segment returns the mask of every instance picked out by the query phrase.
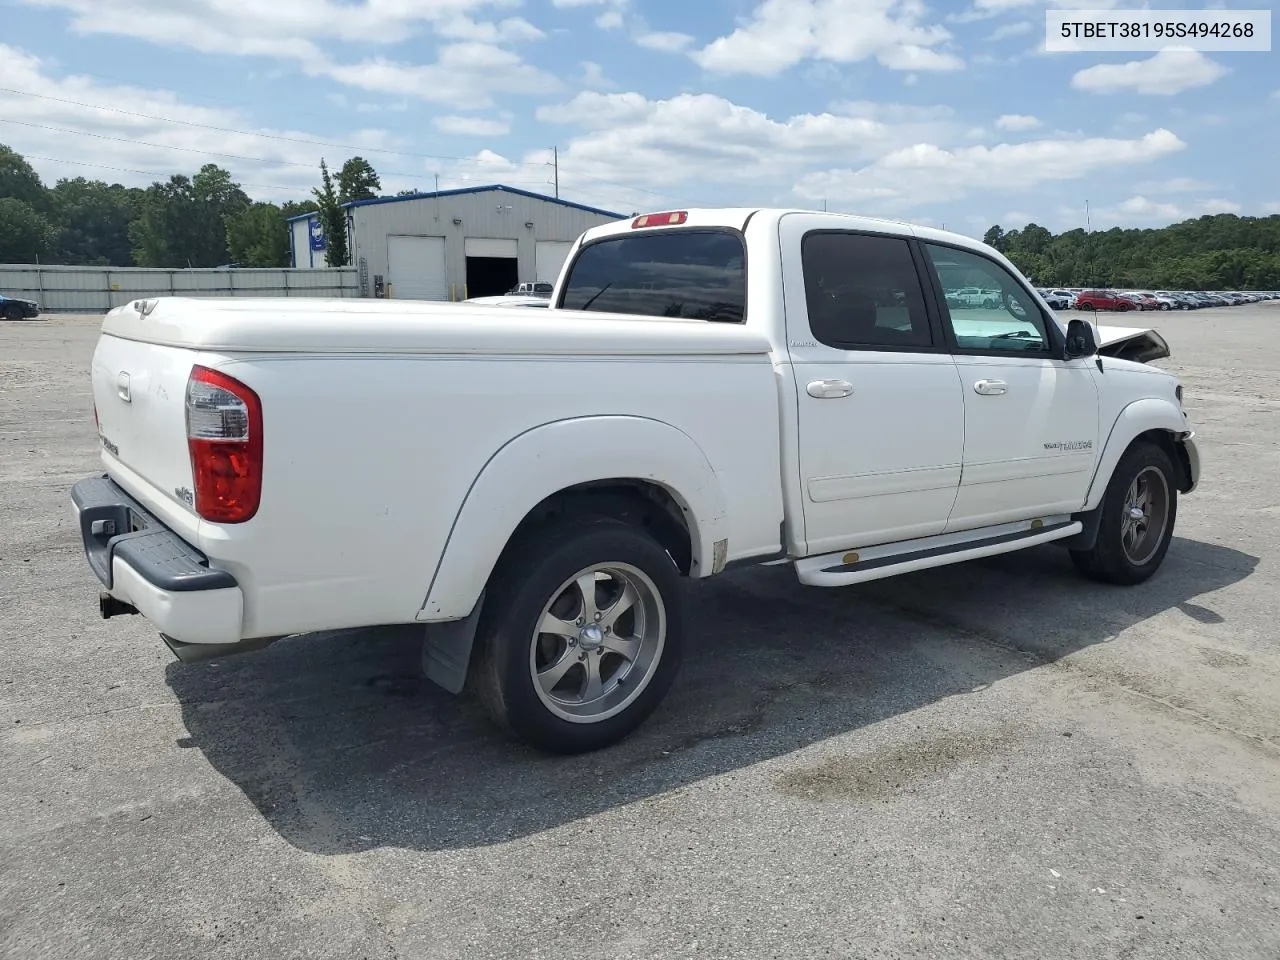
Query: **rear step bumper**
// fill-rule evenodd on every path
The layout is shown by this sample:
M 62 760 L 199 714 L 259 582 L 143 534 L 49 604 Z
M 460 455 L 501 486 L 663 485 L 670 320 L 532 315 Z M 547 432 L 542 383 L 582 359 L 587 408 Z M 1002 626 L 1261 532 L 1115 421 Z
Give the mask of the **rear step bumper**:
M 106 475 L 87 478 L 76 483 L 70 491 L 89 565 L 107 590 L 99 600 L 103 618 L 139 612 L 164 635 L 182 645 L 240 644 L 243 618 L 243 594 L 235 579 L 228 572 L 209 567 L 208 558 L 172 531 Z

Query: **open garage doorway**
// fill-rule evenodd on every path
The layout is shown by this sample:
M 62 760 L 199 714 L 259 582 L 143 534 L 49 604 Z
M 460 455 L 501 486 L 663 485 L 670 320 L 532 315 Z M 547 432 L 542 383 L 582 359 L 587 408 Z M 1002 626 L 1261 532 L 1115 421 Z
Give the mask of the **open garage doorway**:
M 517 240 L 512 239 L 466 238 L 464 243 L 466 263 L 466 295 L 470 298 L 505 294 L 518 284 Z

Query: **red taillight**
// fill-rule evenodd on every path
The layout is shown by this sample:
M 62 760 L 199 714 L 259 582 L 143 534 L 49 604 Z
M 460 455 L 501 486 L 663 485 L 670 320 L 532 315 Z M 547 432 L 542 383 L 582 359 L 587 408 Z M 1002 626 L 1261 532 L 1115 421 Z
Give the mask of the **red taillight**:
M 688 215 L 687 211 L 677 211 L 646 214 L 636 218 L 631 225 L 633 229 L 639 228 L 678 225 L 686 223 Z
M 212 369 L 196 365 L 190 374 L 186 395 L 186 422 L 193 477 L 195 510 L 203 519 L 220 523 L 239 523 L 251 519 L 257 511 L 261 495 L 263 456 L 263 436 L 261 403 L 256 393 L 235 379 Z

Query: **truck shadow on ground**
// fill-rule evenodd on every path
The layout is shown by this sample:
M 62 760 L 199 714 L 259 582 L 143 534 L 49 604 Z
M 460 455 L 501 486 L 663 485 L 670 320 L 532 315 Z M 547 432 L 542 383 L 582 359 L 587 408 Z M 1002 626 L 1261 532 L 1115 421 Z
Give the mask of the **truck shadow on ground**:
M 808 744 L 989 685 L 1111 639 L 1130 626 L 1167 611 L 1190 629 L 1223 621 L 1218 613 L 1194 600 L 1250 576 L 1258 559 L 1225 547 L 1176 538 L 1158 576 L 1136 588 L 1103 587 L 1077 577 L 1064 550 L 1046 547 L 844 589 L 828 590 L 800 587 L 789 567 L 752 568 L 689 587 L 689 649 L 681 675 L 667 700 L 638 732 L 617 747 L 576 758 L 546 756 L 514 743 L 492 727 L 472 698 L 451 696 L 420 677 L 417 646 L 367 633 L 318 634 L 286 640 L 262 652 L 191 666 L 171 664 L 166 677 L 181 703 L 189 739 L 218 771 L 239 787 L 277 832 L 295 847 L 319 854 L 349 853 L 382 846 L 429 850 L 479 846 L 526 836 L 794 751 Z

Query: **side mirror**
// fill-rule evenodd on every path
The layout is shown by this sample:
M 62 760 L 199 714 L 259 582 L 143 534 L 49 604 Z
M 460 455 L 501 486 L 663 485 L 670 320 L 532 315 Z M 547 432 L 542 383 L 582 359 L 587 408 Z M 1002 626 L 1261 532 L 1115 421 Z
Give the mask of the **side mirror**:
M 1066 359 L 1072 359 L 1091 356 L 1097 353 L 1097 342 L 1092 325 L 1086 320 L 1076 318 L 1069 321 L 1066 333 Z
M 1027 310 L 1021 298 L 1016 294 L 1006 289 L 1001 290 L 1002 304 L 1006 312 L 1018 319 L 1026 319 L 1027 315 Z

